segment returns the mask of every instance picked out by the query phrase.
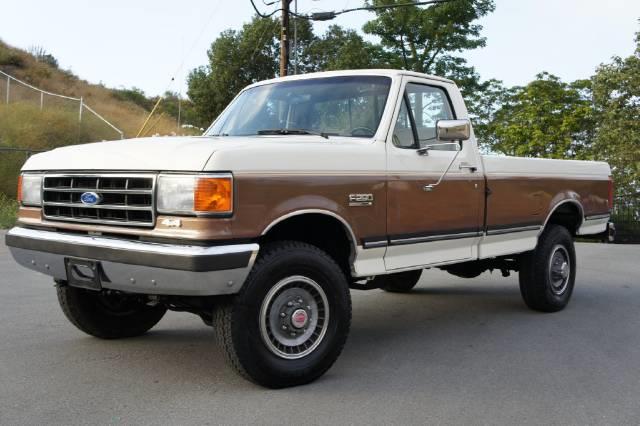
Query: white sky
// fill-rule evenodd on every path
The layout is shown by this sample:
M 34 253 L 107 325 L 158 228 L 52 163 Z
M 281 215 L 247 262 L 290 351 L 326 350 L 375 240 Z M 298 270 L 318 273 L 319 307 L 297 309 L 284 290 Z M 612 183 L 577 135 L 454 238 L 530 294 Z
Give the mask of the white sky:
M 42 46 L 59 60 L 61 67 L 70 69 L 82 78 L 94 83 L 101 82 L 111 87 L 140 87 L 149 95 L 160 93 L 167 89 L 186 92 L 185 78 L 189 70 L 207 62 L 206 51 L 218 34 L 227 28 L 239 28 L 251 18 L 253 12 L 249 0 L 113 0 L 100 2 L 85 0 L 5 0 L 0 8 L 0 38 L 16 47 Z M 629 56 L 634 50 L 633 36 L 640 28 L 640 0 L 496 0 L 496 11 L 482 20 L 488 47 L 466 54 L 470 63 L 475 66 L 483 78 L 499 78 L 509 85 L 525 84 L 541 71 L 546 70 L 568 80 L 589 77 L 598 65 L 614 55 Z M 298 0 L 298 11 L 332 10 L 361 6 L 362 0 Z M 315 23 L 316 32 L 321 32 L 331 23 L 359 30 L 374 15 L 368 12 L 357 12 L 343 15 L 328 23 Z M 259 0 L 254 0 L 262 11 L 273 10 L 275 6 L 267 7 Z M 170 83 L 172 75 L 176 75 L 176 83 Z

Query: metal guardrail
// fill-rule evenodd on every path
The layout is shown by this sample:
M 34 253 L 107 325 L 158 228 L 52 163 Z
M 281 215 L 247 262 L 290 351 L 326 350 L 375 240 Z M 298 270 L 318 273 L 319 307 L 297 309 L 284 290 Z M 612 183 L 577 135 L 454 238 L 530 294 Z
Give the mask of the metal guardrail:
M 18 79 L 0 70 L 0 75 L 6 78 L 6 86 L 5 103 L 9 105 L 11 98 L 11 82 L 19 84 L 40 94 L 40 109 L 44 109 L 44 103 L 45 95 L 77 102 L 79 103 L 78 116 L 79 122 L 82 122 L 83 111 L 86 110 L 119 134 L 121 139 L 124 139 L 124 132 L 119 129 L 90 107 L 85 103 L 83 97 L 77 98 L 54 93 L 43 90 Z
M 616 242 L 625 243 L 640 243 L 640 193 L 634 194 L 626 194 L 617 196 L 614 201 L 614 206 L 612 214 L 612 220 L 616 227 Z

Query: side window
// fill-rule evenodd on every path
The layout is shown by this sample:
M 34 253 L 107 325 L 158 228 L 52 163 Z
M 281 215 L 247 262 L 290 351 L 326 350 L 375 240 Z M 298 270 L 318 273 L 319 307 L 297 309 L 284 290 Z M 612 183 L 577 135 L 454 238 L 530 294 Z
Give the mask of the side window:
M 394 129 L 392 139 L 394 145 L 401 148 L 415 148 L 416 146 L 414 138 L 412 122 L 405 99 L 403 99 L 396 123 Z
M 436 124 L 438 120 L 450 119 L 454 118 L 449 100 L 445 92 L 442 88 L 414 83 L 409 83 L 406 87 L 407 96 L 409 100 L 411 112 L 413 116 L 419 141 L 419 146 L 423 147 L 426 145 L 436 143 Z M 443 150 L 455 150 L 455 147 L 446 147 L 434 147 L 434 149 Z

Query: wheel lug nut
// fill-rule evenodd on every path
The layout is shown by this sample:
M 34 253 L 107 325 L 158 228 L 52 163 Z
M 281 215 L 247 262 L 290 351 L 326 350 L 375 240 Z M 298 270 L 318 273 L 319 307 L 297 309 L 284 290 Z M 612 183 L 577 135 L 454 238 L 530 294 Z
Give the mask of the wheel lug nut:
M 294 305 L 293 304 L 292 302 L 288 302 L 287 305 L 288 306 L 290 307 Z
M 298 304 L 299 302 L 300 304 L 304 302 L 303 301 L 300 297 L 298 300 Z
M 311 307 L 308 305 L 306 306 L 307 310 L 311 310 Z
M 286 315 L 283 311 L 281 314 L 280 312 L 280 317 L 284 318 Z
M 285 326 L 284 324 L 282 327 L 283 330 L 286 330 L 287 328 L 286 324 Z

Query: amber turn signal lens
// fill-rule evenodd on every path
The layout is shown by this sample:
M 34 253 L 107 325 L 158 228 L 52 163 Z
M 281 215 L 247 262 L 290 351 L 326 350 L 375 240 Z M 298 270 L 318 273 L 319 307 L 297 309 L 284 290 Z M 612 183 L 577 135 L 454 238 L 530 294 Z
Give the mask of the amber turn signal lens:
M 18 202 L 22 202 L 22 175 L 19 175 L 18 177 L 17 190 L 17 200 Z
M 194 210 L 197 212 L 224 213 L 232 212 L 232 182 L 231 178 L 208 178 L 198 178 L 196 182 L 196 187 L 194 193 Z

